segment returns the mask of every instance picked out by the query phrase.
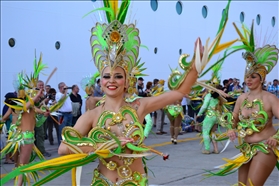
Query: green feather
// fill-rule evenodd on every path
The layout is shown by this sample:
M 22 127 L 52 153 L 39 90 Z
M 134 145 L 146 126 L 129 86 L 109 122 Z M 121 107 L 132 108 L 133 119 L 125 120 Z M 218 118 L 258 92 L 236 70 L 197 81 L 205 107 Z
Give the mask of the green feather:
M 149 51 L 149 48 L 145 45 L 140 45 L 140 47 L 145 48 Z
M 84 15 L 83 18 L 94 12 L 99 11 L 105 11 L 107 16 L 108 21 L 110 24 L 111 20 L 114 20 L 114 13 L 113 9 L 112 9 L 109 7 L 104 7 L 102 8 L 98 8 L 91 11 Z M 109 17 L 110 13 L 112 15 L 111 18 Z
M 124 24 L 128 10 L 130 4 L 130 0 L 123 0 L 120 7 L 119 12 L 117 16 L 117 20 L 121 23 Z
M 111 23 L 112 20 L 115 20 L 113 19 L 111 19 L 111 15 L 115 16 L 114 15 L 114 10 L 113 12 L 112 8 L 110 8 L 110 5 L 109 0 L 103 0 L 104 6 L 104 7 L 111 9 L 111 12 L 106 11 L 106 15 L 108 23 Z
M 224 29 L 228 20 L 229 9 L 231 0 L 229 0 L 222 16 L 219 26 L 219 28 L 217 32 L 216 36 Z M 213 47 L 213 49 L 211 53 L 210 53 L 208 58 L 210 59 L 213 55 L 215 49 L 218 45 L 220 42 L 221 37 L 220 36 L 216 43 Z
M 251 48 L 251 52 L 254 52 L 255 48 L 254 35 L 254 31 L 253 33 L 254 27 L 254 22 L 253 20 L 251 28 L 250 39 L 249 44 Z

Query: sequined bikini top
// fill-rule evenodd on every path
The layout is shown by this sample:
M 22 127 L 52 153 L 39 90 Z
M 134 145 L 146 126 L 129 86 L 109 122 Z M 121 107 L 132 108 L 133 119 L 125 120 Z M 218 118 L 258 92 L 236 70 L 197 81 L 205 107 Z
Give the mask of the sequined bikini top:
M 143 143 L 144 137 L 144 133 L 142 125 L 139 121 L 136 110 L 132 106 L 128 105 L 123 105 L 117 113 L 107 110 L 103 111 L 99 118 L 96 126 L 90 130 L 86 137 L 80 134 L 78 131 L 71 127 L 64 127 L 62 131 L 62 138 L 66 143 L 72 147 L 72 145 L 81 146 L 91 146 L 95 148 L 99 148 L 96 144 L 103 144 L 102 148 L 106 149 L 106 148 L 110 149 L 109 147 L 111 143 L 107 144 L 107 142 L 114 141 L 120 145 L 119 136 L 123 137 L 132 138 L 135 140 L 131 143 L 129 142 L 124 146 L 133 151 L 134 153 L 138 153 L 150 150 L 150 149 L 145 147 Z M 117 135 L 112 131 L 110 127 L 116 125 L 117 125 L 119 130 L 120 128 L 122 132 L 121 135 Z M 120 149 L 119 145 L 113 153 L 119 154 L 124 147 L 123 145 Z M 125 124 L 125 127 L 122 122 L 127 119 L 128 114 L 131 118 L 131 122 Z M 106 121 L 111 118 L 111 120 L 106 126 Z
M 132 138 L 134 139 L 133 145 L 141 145 L 144 139 L 144 134 L 142 125 L 139 121 L 136 110 L 132 107 L 129 105 L 125 105 L 120 108 L 119 112 L 116 113 L 108 110 L 102 112 L 101 116 L 99 118 L 96 126 L 104 129 L 109 131 L 113 133 L 113 131 L 111 131 L 111 126 L 115 126 L 116 125 L 121 132 L 122 130 L 122 133 L 123 137 Z M 130 116 L 132 120 L 124 125 L 122 121 L 126 120 L 126 115 Z M 107 120 L 111 118 L 111 122 L 106 127 L 106 120 Z
M 262 100 L 258 99 L 256 99 L 252 101 L 250 101 L 246 98 L 243 102 L 240 108 L 239 115 L 239 119 L 238 128 L 240 137 L 244 137 L 247 135 L 251 135 L 255 132 L 259 132 L 263 130 L 268 120 L 268 116 L 264 109 L 263 103 Z M 253 111 L 252 113 L 245 117 L 244 115 L 243 117 L 242 110 L 244 108 L 251 109 L 255 109 L 256 107 L 257 105 L 259 109 L 258 111 Z

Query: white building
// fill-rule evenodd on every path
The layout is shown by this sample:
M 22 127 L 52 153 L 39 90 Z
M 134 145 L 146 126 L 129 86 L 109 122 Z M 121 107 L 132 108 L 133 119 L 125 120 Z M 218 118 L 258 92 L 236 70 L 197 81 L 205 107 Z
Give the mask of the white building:
M 83 76 L 95 73 L 96 69 L 92 60 L 89 40 L 91 27 L 97 22 L 104 18 L 104 12 L 97 12 L 81 18 L 87 13 L 96 8 L 101 7 L 102 3 L 98 1 L 94 2 L 89 1 L 82 1 L 55 2 L 49 1 L 30 1 L 26 2 L 16 1 L 1 1 L 1 109 L 5 94 L 14 90 L 12 83 L 17 73 L 24 69 L 29 74 L 33 69 L 33 62 L 36 48 L 38 58 L 41 51 L 43 55 L 43 62 L 47 64 L 49 68 L 44 72 L 48 75 L 56 66 L 58 70 L 49 82 L 51 86 L 57 89 L 58 82 L 64 81 L 68 86 L 79 83 Z M 157 78 L 166 80 L 170 72 L 169 66 L 174 68 L 178 66 L 179 51 L 193 55 L 194 41 L 200 36 L 203 42 L 209 37 L 213 39 L 216 34 L 223 10 L 228 2 L 224 1 L 184 1 L 170 0 L 166 1 L 160 0 L 145 1 L 132 1 L 128 18 L 129 22 L 135 22 L 140 31 L 142 45 L 148 46 L 149 50 L 142 48 L 140 54 L 142 61 L 146 62 L 146 73 L 150 75 L 144 78 L 146 82 Z M 279 5 L 278 1 L 232 1 L 229 13 L 229 20 L 223 36 L 222 43 L 239 37 L 232 26 L 233 21 L 240 27 L 242 21 L 250 28 L 253 18 L 257 37 L 267 41 L 278 46 L 278 13 Z M 222 79 L 236 77 L 243 81 L 245 62 L 242 58 L 240 53 L 235 53 L 226 60 L 222 72 Z M 267 77 L 268 82 L 278 77 L 279 64 Z M 15 41 L 14 47 L 9 46 L 9 41 L 12 37 Z M 59 51 L 55 47 L 56 41 L 60 43 Z M 48 76 L 41 76 L 40 79 L 46 80 Z M 217 59 L 218 55 L 212 59 L 211 64 Z M 80 93 L 83 97 L 84 93 L 81 89 Z M 157 54 L 153 52 L 157 47 Z M 177 13 L 182 10 L 181 15 Z

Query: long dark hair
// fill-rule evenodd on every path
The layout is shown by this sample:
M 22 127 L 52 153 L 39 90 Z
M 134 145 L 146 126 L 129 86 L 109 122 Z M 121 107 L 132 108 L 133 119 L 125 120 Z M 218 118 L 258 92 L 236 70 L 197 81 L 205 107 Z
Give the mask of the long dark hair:
M 5 103 L 9 104 L 10 105 L 18 105 L 13 101 L 11 100 L 18 97 L 17 96 L 15 93 L 7 93 L 5 96 Z M 16 111 L 12 108 L 11 108 L 14 113 Z
M 211 98 L 212 97 L 215 99 L 219 97 L 219 94 L 216 92 L 212 92 L 211 94 Z

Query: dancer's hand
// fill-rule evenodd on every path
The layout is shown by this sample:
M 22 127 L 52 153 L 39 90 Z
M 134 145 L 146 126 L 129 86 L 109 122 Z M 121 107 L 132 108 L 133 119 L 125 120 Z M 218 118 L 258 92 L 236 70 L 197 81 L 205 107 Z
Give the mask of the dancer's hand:
M 34 102 L 37 102 L 43 95 L 43 91 L 45 90 L 41 89 L 39 90 L 38 91 L 35 97 L 33 98 Z
M 228 138 L 229 137 L 231 141 L 234 141 L 236 138 L 236 134 L 234 130 L 228 130 L 227 133 Z
M 121 146 L 124 146 L 128 143 L 134 142 L 134 139 L 132 138 L 123 137 L 119 137 L 120 143 L 121 141 Z
M 268 147 L 273 148 L 277 146 L 277 140 L 272 137 L 270 137 L 270 138 L 266 140 L 265 144 L 269 145 L 268 146 Z
M 198 37 L 195 43 L 194 52 L 196 52 L 196 48 L 199 47 L 200 53 L 200 59 L 202 59 L 204 51 L 204 46 L 203 46 L 201 41 L 199 37 Z M 199 46 L 198 44 L 199 41 Z
M 51 112 L 47 111 L 45 113 L 44 111 L 44 116 L 47 117 L 51 114 L 49 113 Z

